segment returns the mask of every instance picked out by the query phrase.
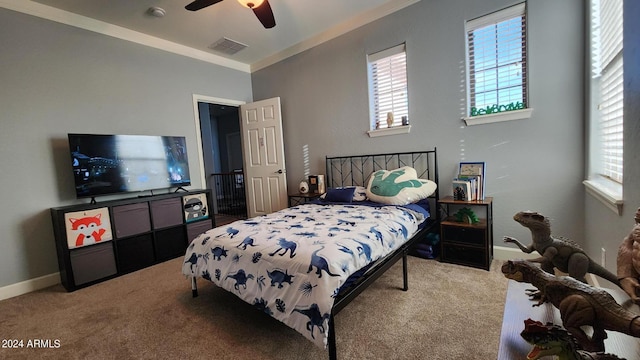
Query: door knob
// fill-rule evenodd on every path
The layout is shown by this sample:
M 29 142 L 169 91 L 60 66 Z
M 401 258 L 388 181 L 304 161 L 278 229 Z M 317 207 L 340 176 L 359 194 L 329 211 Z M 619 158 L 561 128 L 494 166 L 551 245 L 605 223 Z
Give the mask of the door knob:
M 283 174 L 285 172 L 281 169 L 280 169 L 276 172 L 279 174 Z

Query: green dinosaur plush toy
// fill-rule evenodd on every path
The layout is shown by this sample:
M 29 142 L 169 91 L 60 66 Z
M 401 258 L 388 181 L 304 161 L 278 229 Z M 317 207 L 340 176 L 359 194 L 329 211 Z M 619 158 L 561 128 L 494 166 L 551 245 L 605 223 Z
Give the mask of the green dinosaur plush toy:
M 367 188 L 367 198 L 373 201 L 385 204 L 394 205 L 404 205 L 416 202 L 429 196 L 435 192 L 437 185 L 433 181 L 425 179 L 418 179 L 416 170 L 411 167 L 406 166 L 391 171 L 385 170 L 379 170 L 373 173 L 369 181 Z

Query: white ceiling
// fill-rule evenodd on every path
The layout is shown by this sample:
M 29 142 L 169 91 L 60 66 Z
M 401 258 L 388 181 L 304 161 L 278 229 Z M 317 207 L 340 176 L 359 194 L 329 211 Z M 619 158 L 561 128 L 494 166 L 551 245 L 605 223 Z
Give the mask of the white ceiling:
M 264 67 L 410 5 L 420 0 L 269 0 L 277 25 L 271 29 L 265 29 L 251 10 L 240 5 L 237 0 L 226 0 L 195 12 L 183 8 L 193 0 L 0 0 L 0 6 L 19 11 L 156 47 L 167 47 L 176 52 L 250 72 Z M 224 37 L 249 46 L 234 55 L 228 55 L 209 49 L 209 45 Z M 165 10 L 166 16 L 159 18 L 151 16 L 147 10 L 154 5 Z

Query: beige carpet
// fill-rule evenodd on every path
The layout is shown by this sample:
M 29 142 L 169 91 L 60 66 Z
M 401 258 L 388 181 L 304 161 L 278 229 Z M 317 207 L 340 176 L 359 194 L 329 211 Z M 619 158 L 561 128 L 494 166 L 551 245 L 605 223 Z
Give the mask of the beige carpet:
M 301 335 L 230 294 L 202 280 L 198 281 L 201 296 L 192 299 L 189 282 L 180 273 L 182 259 L 176 259 L 68 294 L 60 285 L 0 302 L 0 339 L 22 339 L 24 348 L 18 349 L 0 348 L 0 359 L 297 359 L 328 359 L 328 352 L 313 345 Z M 500 273 L 499 262 L 495 261 L 489 271 L 409 257 L 409 292 L 402 292 L 401 262 L 399 262 L 335 317 L 338 359 L 496 359 L 508 280 Z M 27 348 L 28 341 L 48 340 L 54 348 Z

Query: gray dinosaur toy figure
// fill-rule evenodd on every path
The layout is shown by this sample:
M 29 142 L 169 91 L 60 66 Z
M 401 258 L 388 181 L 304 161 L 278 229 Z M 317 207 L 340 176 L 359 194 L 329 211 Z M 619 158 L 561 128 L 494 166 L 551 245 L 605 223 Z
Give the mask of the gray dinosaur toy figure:
M 541 297 L 536 306 L 548 302 L 558 309 L 565 329 L 574 336 L 583 349 L 592 352 L 600 352 L 605 350 L 604 341 L 607 337 L 606 330 L 619 332 L 635 337 L 640 337 L 640 316 L 617 303 L 615 299 L 605 290 L 588 285 L 568 276 L 555 276 L 544 271 L 532 262 L 524 260 L 510 260 L 502 265 L 501 270 L 506 278 L 520 282 L 532 284 L 539 290 Z M 584 327 L 592 329 L 591 335 L 585 332 Z
M 516 244 L 524 253 L 531 253 L 536 250 L 542 257 L 530 260 L 531 261 L 540 263 L 543 270 L 554 275 L 554 267 L 559 270 L 578 280 L 586 283 L 585 273 L 591 273 L 620 286 L 617 276 L 598 264 L 590 258 L 580 246 L 572 240 L 565 238 L 551 235 L 550 222 L 548 218 L 536 212 L 528 211 L 523 211 L 514 215 L 513 219 L 531 231 L 533 243 L 527 247 L 513 237 L 505 236 L 503 242 Z
M 635 303 L 640 305 L 640 207 L 635 214 L 635 224 L 628 236 L 625 237 L 619 247 L 617 259 L 617 274 L 622 288 L 630 297 Z

